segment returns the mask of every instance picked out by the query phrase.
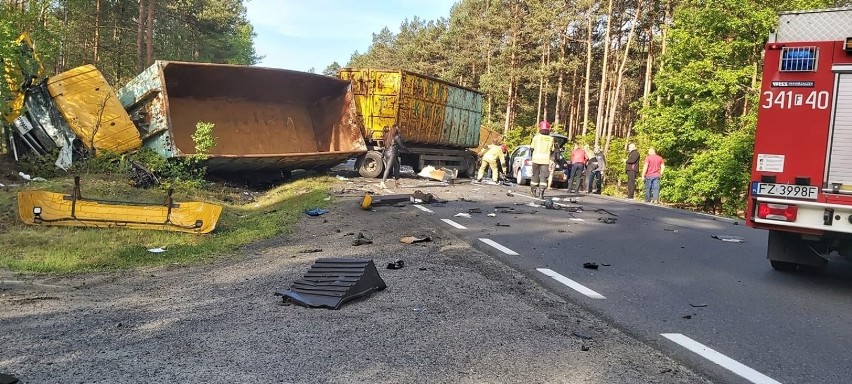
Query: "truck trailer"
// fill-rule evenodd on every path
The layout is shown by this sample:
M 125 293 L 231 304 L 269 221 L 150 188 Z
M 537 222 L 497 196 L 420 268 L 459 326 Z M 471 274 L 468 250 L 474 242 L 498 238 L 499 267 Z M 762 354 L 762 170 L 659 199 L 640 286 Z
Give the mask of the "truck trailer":
M 467 148 L 476 148 L 480 143 L 483 100 L 482 94 L 477 91 L 431 77 L 403 70 L 344 68 L 339 73 L 340 78 L 351 82 L 360 121 L 368 151 L 357 158 L 356 169 L 364 177 L 372 178 L 382 174 L 384 167 L 382 159 L 384 129 L 396 124 L 407 147 L 412 152 L 400 154 L 402 164 L 412 166 L 417 173 L 427 165 L 455 168 L 463 175 L 473 176 L 477 166 L 477 155 Z
M 353 96 L 349 82 L 326 76 L 289 70 L 248 66 L 168 61 L 157 61 L 118 91 L 118 96 L 141 133 L 143 145 L 166 158 L 184 157 L 196 154 L 193 136 L 198 122 L 214 123 L 215 144 L 205 162 L 208 172 L 256 179 L 273 179 L 285 177 L 294 169 L 326 169 L 366 152 L 366 146 L 357 120 Z
M 802 266 L 823 267 L 835 253 L 846 256 L 852 255 L 852 8 L 780 13 L 778 27 L 765 44 L 765 59 L 760 97 L 747 211 L 747 226 L 768 230 L 767 256 L 773 268 L 780 270 L 792 270 Z

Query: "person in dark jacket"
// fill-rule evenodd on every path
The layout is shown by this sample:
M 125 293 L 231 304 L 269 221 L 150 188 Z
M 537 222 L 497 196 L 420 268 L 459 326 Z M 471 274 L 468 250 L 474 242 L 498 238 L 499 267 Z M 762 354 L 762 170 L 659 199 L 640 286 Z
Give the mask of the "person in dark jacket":
M 605 157 L 603 152 L 600 147 L 596 145 L 594 148 L 593 156 L 591 156 L 587 162 L 587 166 L 586 170 L 587 174 L 587 186 L 586 193 L 592 193 L 601 194 L 602 190 L 602 180 L 603 172 L 605 169 Z
M 627 199 L 633 199 L 635 190 L 636 178 L 639 168 L 640 156 L 635 144 L 631 143 L 627 146 L 629 151 L 626 161 L 625 159 L 627 178 L 628 176 L 627 185 Z
M 410 152 L 404 144 L 400 133 L 396 124 L 395 124 L 386 130 L 384 138 L 384 149 L 383 153 L 384 171 L 382 181 L 380 185 L 383 189 L 387 189 L 385 181 L 393 170 L 394 187 L 398 189 L 399 185 L 398 180 L 400 176 L 400 163 L 399 156 L 400 152 Z

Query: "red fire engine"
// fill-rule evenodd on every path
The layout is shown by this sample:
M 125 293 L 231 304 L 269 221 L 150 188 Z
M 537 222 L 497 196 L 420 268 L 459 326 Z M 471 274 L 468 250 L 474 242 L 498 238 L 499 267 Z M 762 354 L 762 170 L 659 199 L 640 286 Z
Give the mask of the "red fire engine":
M 765 58 L 747 212 L 749 226 L 769 230 L 767 256 L 774 268 L 780 270 L 792 270 L 802 265 L 824 266 L 830 254 L 835 251 L 842 255 L 852 255 L 852 8 L 783 13 L 779 15 L 779 25 L 765 46 Z

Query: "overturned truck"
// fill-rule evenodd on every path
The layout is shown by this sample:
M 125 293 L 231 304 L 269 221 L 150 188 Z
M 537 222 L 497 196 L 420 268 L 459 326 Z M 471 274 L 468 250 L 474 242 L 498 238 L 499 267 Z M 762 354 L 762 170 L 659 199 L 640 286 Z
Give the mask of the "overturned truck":
M 193 136 L 198 122 L 215 123 L 214 134 L 216 144 L 210 151 L 206 164 L 208 172 L 227 175 L 275 178 L 286 177 L 294 169 L 325 169 L 366 153 L 367 149 L 360 127 L 349 82 L 326 76 L 288 70 L 231 65 L 164 61 L 158 61 L 118 91 L 119 98 L 139 130 L 144 146 L 167 158 L 191 156 L 196 153 Z

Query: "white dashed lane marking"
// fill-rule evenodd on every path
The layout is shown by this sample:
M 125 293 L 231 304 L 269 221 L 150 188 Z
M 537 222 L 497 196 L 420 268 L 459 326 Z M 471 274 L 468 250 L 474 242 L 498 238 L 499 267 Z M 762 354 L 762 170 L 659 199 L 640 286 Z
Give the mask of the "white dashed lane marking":
M 479 238 L 479 240 L 488 245 L 508 255 L 518 256 L 519 254 L 516 252 L 490 239 L 484 238 Z
M 433 211 L 427 208 L 417 204 L 414 204 L 413 206 L 422 211 L 429 213 L 434 213 Z
M 571 288 L 575 290 L 588 297 L 595 299 L 606 299 L 606 297 L 554 271 L 550 269 L 544 268 L 539 268 L 536 270 Z
M 707 359 L 756 384 L 781 384 L 781 383 L 718 352 L 682 334 L 674 333 L 665 333 L 660 335 L 699 355 Z
M 444 222 L 458 229 L 467 229 L 466 227 L 457 223 L 452 220 L 448 219 L 440 219 Z

